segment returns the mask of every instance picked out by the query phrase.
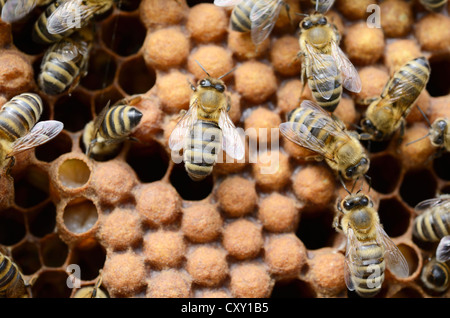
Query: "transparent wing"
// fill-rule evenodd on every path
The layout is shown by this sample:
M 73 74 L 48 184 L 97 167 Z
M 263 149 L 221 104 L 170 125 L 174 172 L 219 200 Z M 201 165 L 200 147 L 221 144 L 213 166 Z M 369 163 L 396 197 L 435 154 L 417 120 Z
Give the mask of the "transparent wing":
M 96 12 L 104 7 L 105 3 L 101 2 L 87 6 L 88 5 L 83 5 L 83 0 L 69 0 L 64 2 L 48 17 L 47 22 L 47 29 L 50 34 L 59 34 L 72 29 L 76 28 L 80 28 L 82 24 L 91 19 Z
M 219 119 L 219 127 L 221 128 L 223 137 L 222 140 L 223 145 L 222 146 L 228 155 L 235 159 L 240 160 L 244 157 L 245 154 L 244 137 L 236 128 L 225 109 L 222 109 Z
M 214 4 L 217 6 L 233 6 L 238 4 L 243 0 L 214 0 Z
M 38 122 L 27 135 L 18 139 L 13 143 L 11 152 L 6 157 L 10 157 L 14 156 L 19 153 L 32 148 L 36 147 L 45 143 L 53 138 L 59 134 L 63 128 L 63 123 L 53 120 L 51 120 Z
M 348 228 L 346 235 L 347 235 L 347 241 L 345 257 L 344 275 L 345 281 L 347 288 L 351 291 L 355 290 L 355 287 L 353 283 L 352 278 L 355 274 L 354 269 L 354 264 L 358 258 L 358 254 L 356 253 L 357 249 L 361 244 L 357 239 L 352 229 Z
M 306 42 L 307 60 L 308 65 L 311 69 L 311 71 L 308 75 L 315 85 L 317 90 L 323 98 L 329 100 L 332 96 L 335 85 L 336 78 L 339 72 L 338 67 L 335 60 L 333 56 L 326 54 L 322 54 L 318 52 L 314 47 L 307 43 Z
M 420 213 L 428 209 L 435 207 L 444 205 L 448 205 L 450 210 L 450 195 L 441 195 L 441 196 L 425 200 L 419 203 L 415 206 L 415 212 Z
M 61 62 L 69 62 L 82 57 L 83 56 L 88 54 L 88 46 L 78 42 L 74 41 L 71 39 L 64 39 L 52 45 L 51 49 L 46 52 L 46 57 L 53 52 L 58 54 L 52 54 L 52 58 L 57 60 Z M 45 59 L 43 59 L 44 64 Z
M 312 0 L 313 5 L 314 4 L 316 11 L 322 13 L 326 13 L 331 7 L 334 4 L 335 0 Z
M 256 46 L 264 41 L 270 34 L 274 27 L 277 20 L 283 4 L 282 0 L 273 1 L 267 0 L 259 0 L 253 7 L 250 14 L 250 19 L 252 23 L 251 32 L 252 40 Z
M 183 148 L 185 138 L 193 125 L 197 120 L 197 99 L 192 104 L 188 110 L 177 124 L 171 134 L 169 138 L 169 148 L 174 151 L 178 151 Z
M 409 276 L 409 267 L 407 262 L 405 258 L 401 252 L 395 244 L 389 237 L 380 224 L 376 224 L 377 238 L 377 242 L 385 247 L 385 252 L 384 256 L 386 261 L 386 264 L 390 271 L 398 277 L 403 278 Z
M 441 262 L 445 262 L 449 260 L 450 260 L 450 235 L 447 235 L 441 239 L 439 244 L 436 250 L 436 259 Z
M 2 9 L 1 15 L 1 19 L 6 22 L 11 23 L 21 20 L 23 18 L 34 9 L 37 3 L 37 0 L 8 0 L 4 5 Z
M 331 48 L 331 54 L 335 60 L 342 75 L 343 81 L 343 86 L 348 90 L 356 93 L 360 93 L 362 87 L 361 80 L 357 71 L 355 67 L 347 57 L 345 53 L 344 53 L 336 42 L 332 41 Z

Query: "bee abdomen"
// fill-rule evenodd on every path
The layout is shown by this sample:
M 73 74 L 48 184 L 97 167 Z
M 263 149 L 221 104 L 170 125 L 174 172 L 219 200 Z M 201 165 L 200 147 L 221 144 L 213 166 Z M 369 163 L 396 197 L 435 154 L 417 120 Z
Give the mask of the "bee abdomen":
M 327 55 L 323 55 L 324 57 L 322 65 L 316 70 L 314 72 L 323 76 L 323 74 L 336 74 L 336 76 L 329 76 L 325 78 L 321 78 L 320 80 L 308 80 L 308 84 L 311 90 L 313 96 L 317 103 L 328 112 L 334 112 L 340 101 L 342 93 L 342 79 L 339 71 L 336 64 L 332 58 Z M 312 70 L 308 70 L 308 77 L 310 77 Z M 322 95 L 332 95 L 327 99 Z M 331 82 L 333 82 L 332 88 L 330 90 Z
M 29 93 L 24 93 L 14 97 L 1 108 L 0 113 L 0 134 L 4 138 L 10 141 L 14 141 L 19 138 L 27 134 L 39 119 L 43 110 L 43 106 L 41 98 L 37 94 Z
M 185 168 L 188 174 L 192 179 L 197 181 L 203 179 L 211 173 L 213 169 L 213 167 L 217 160 L 218 154 L 221 148 L 222 138 L 222 132 L 217 123 L 208 121 L 199 120 L 194 125 L 186 142 L 187 143 L 183 155 L 185 164 Z
M 379 245 L 374 243 L 370 243 L 359 246 L 356 252 L 358 256 L 353 265 L 352 272 L 352 279 L 356 292 L 362 297 L 374 297 L 380 290 L 384 280 L 385 264 L 384 257 L 383 259 L 384 249 Z
M 429 290 L 437 293 L 441 293 L 445 291 L 449 288 L 450 284 L 450 270 L 449 265 L 443 262 L 439 262 L 435 259 L 433 259 L 424 266 L 422 270 L 421 276 L 421 280 L 425 287 Z
M 416 217 L 414 221 L 413 231 L 413 235 L 420 240 L 426 242 L 437 242 L 443 237 L 450 234 L 450 213 L 442 209 L 435 209 L 426 212 Z
M 80 69 L 78 64 L 81 64 L 73 61 L 64 61 L 63 57 L 58 53 L 53 52 L 49 56 L 43 67 L 43 69 L 38 78 L 40 88 L 46 93 L 53 95 L 59 94 L 65 91 L 73 82 L 75 78 L 78 74 Z
M 445 5 L 445 2 L 446 4 L 447 0 L 420 0 L 421 4 L 427 9 L 434 12 L 438 12 L 442 10 Z
M 20 297 L 26 294 L 25 284 L 21 275 L 16 265 L 12 263 L 10 259 L 0 254 L 0 298 L 13 298 Z
M 301 124 L 305 126 L 311 134 L 316 138 L 320 140 L 326 145 L 330 145 L 330 141 L 329 139 L 333 137 L 324 129 L 319 128 L 326 125 L 326 120 L 321 117 L 321 113 L 311 111 L 312 110 L 299 107 L 291 111 L 287 116 L 288 121 Z
M 251 30 L 251 26 L 250 13 L 252 9 L 255 4 L 255 0 L 245 0 L 236 5 L 233 10 L 230 21 L 232 30 L 240 32 L 248 32 Z
M 135 128 L 139 123 L 143 115 L 139 110 L 131 106 L 121 105 L 119 106 L 113 107 L 106 112 L 105 118 L 100 128 L 99 133 L 103 138 L 108 139 L 118 139 L 123 138 L 130 134 L 133 128 Z

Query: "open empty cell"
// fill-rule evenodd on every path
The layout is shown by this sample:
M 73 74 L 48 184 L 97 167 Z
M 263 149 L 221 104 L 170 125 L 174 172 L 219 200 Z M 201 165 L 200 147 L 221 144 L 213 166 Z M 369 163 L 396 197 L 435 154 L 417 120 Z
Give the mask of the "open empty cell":
M 143 147 L 138 145 L 133 145 L 127 155 L 126 160 L 136 173 L 141 182 L 151 182 L 161 180 L 165 176 L 169 163 L 169 158 L 164 148 L 159 143 L 155 143 L 150 146 Z
M 39 237 L 43 237 L 47 234 L 51 233 L 55 230 L 56 220 L 56 209 L 55 205 L 51 202 L 50 202 L 41 208 L 33 211 L 32 213 L 28 213 L 29 230 L 34 236 Z
M 447 55 L 436 56 L 430 59 L 430 63 L 431 71 L 429 80 L 427 84 L 426 88 L 430 95 L 435 97 L 448 95 L 450 92 L 450 83 L 448 80 L 448 75 L 450 72 L 450 54 L 445 54 Z
M 75 199 L 68 204 L 64 209 L 63 216 L 63 222 L 66 227 L 70 232 L 78 234 L 86 232 L 90 230 L 94 226 L 98 219 L 98 213 L 97 208 L 91 200 L 85 199 Z
M 387 234 L 391 237 L 395 237 L 399 236 L 403 234 L 407 231 L 409 225 L 410 219 L 410 214 L 407 208 L 395 198 L 387 199 L 381 200 L 379 207 L 378 212 L 380 218 L 380 222 Z
M 21 240 L 25 236 L 26 232 L 24 223 L 25 223 L 23 215 L 21 212 L 14 209 L 7 209 L 9 210 L 0 211 L 0 244 L 5 245 L 13 245 Z
M 24 242 L 12 250 L 12 256 L 14 260 L 21 270 L 24 275 L 30 275 L 38 271 L 41 267 L 39 256 L 39 252 L 38 248 L 34 243 L 28 242 Z
M 46 271 L 40 274 L 32 286 L 32 290 L 33 298 L 67 298 L 71 296 L 72 289 L 68 287 L 67 281 L 70 276 L 63 270 L 49 270 L 51 271 Z M 76 274 L 70 274 L 73 276 Z
M 119 74 L 119 85 L 128 95 L 141 94 L 145 93 L 153 87 L 156 81 L 156 74 L 154 70 L 147 66 L 142 56 L 138 56 L 122 64 Z
M 64 129 L 71 132 L 76 132 L 82 130 L 85 126 L 92 118 L 90 107 L 90 102 L 89 97 L 83 94 L 75 93 L 71 95 L 65 95 L 57 100 L 54 106 L 54 119 L 61 121 L 64 125 Z
M 190 200 L 194 201 L 201 200 L 207 197 L 211 194 L 214 184 L 213 179 L 211 174 L 204 179 L 199 181 L 193 181 L 189 176 L 186 171 L 183 163 L 174 166 L 170 176 L 170 181 L 182 198 L 186 200 Z
M 34 206 L 46 200 L 49 196 L 49 180 L 48 176 L 46 172 L 34 166 L 30 166 L 26 171 L 24 175 L 19 179 L 15 180 L 14 186 L 15 192 L 15 203 L 19 206 L 25 208 L 29 208 Z
M 58 169 L 58 179 L 64 187 L 71 188 L 78 188 L 84 186 L 89 180 L 91 175 L 91 171 L 88 165 L 82 160 L 74 158 L 65 160 L 61 163 Z
M 449 181 L 450 179 L 450 152 L 445 152 L 447 153 L 444 153 L 439 157 L 434 160 L 433 165 L 434 170 L 438 177 L 444 180 Z
M 332 246 L 333 241 L 336 235 L 336 231 L 332 228 L 333 216 L 334 216 L 333 212 L 328 210 L 314 212 L 314 215 L 303 216 L 299 224 L 296 234 L 303 243 L 308 250 L 315 250 L 320 248 Z
M 390 193 L 396 189 L 399 180 L 401 169 L 400 163 L 391 155 L 385 155 L 376 157 L 371 160 L 370 168 L 367 174 L 371 177 L 371 184 L 374 189 L 378 192 L 386 194 Z
M 400 194 L 403 199 L 409 206 L 414 207 L 420 202 L 426 199 L 433 198 L 436 194 L 437 184 L 436 180 L 430 171 L 425 169 L 417 170 L 410 171 L 405 175 L 402 183 L 400 189 Z
M 59 267 L 63 265 L 67 258 L 69 250 L 67 245 L 62 241 L 56 233 L 51 235 L 46 236 L 41 242 L 40 249 L 42 260 L 44 265 L 50 267 Z
M 89 61 L 88 72 L 86 76 L 81 80 L 81 85 L 86 88 L 90 90 L 96 90 L 105 88 L 113 83 L 117 67 L 115 60 L 110 54 L 103 50 L 97 50 L 91 52 Z
M 77 264 L 80 268 L 81 280 L 85 280 L 87 281 L 95 279 L 99 274 L 99 270 L 103 268 L 106 257 L 106 252 L 100 244 L 96 243 L 95 244 L 91 244 L 87 247 L 77 247 L 73 249 L 69 261 L 70 264 Z
M 72 147 L 72 140 L 68 134 L 63 131 L 54 138 L 48 142 L 40 146 L 35 149 L 35 155 L 38 160 L 45 162 L 50 162 L 56 159 L 63 154 L 70 152 Z

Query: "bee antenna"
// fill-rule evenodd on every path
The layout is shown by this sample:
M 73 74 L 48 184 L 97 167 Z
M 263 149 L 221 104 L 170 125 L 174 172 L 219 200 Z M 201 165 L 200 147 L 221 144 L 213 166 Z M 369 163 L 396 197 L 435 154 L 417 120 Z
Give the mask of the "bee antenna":
M 370 192 L 372 181 L 372 179 L 369 175 L 365 174 L 364 176 L 366 179 L 369 185 L 368 193 L 369 192 Z
M 211 76 L 200 63 L 198 60 L 195 60 L 196 62 L 206 74 L 210 77 L 211 77 Z
M 420 138 L 410 142 L 405 145 L 407 146 L 414 143 L 426 138 L 427 137 L 432 133 L 430 131 L 429 133 L 421 137 Z
M 352 187 L 351 192 L 353 193 L 355 187 L 357 182 L 359 179 L 359 177 L 357 177 Z
M 223 79 L 221 78 L 225 77 L 235 70 L 237 67 L 236 65 L 234 68 L 233 68 L 229 71 L 218 78 L 219 79 Z
M 424 118 L 430 128 L 432 126 L 428 118 L 421 108 L 417 105 L 416 106 Z
M 364 184 L 365 183 L 361 182 L 361 186 L 359 190 L 358 189 L 357 194 L 361 192 L 363 190 L 363 186 Z
M 308 14 L 302 13 L 296 13 L 298 12 L 294 13 L 299 16 L 306 17 L 308 16 Z
M 315 11 L 318 12 L 319 2 L 321 0 L 316 0 L 316 4 L 315 8 L 316 6 Z
M 351 193 L 347 188 L 344 182 L 340 173 L 339 174 L 339 178 L 341 183 L 343 187 L 347 192 L 350 196 L 351 194 Z

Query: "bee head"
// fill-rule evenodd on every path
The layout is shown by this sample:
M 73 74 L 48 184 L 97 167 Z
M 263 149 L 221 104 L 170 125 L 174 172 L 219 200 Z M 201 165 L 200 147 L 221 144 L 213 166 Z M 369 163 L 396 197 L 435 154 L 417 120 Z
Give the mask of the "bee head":
M 432 143 L 439 146 L 443 145 L 444 141 L 444 135 L 446 130 L 448 126 L 447 121 L 444 119 L 438 119 L 432 124 L 431 131 L 431 139 Z
M 312 44 L 317 46 L 324 45 L 330 41 L 330 32 L 331 28 L 329 26 L 327 18 L 323 14 L 317 13 L 304 18 L 300 24 L 301 30 L 308 33 L 307 35 L 309 40 Z
M 207 77 L 202 79 L 198 82 L 198 86 L 205 89 L 213 89 L 217 91 L 218 92 L 222 93 L 225 91 L 226 87 L 223 81 L 219 79 L 215 79 L 211 77 Z
M 363 175 L 368 171 L 370 164 L 370 160 L 364 156 L 360 159 L 360 161 L 353 165 L 345 169 L 345 178 L 350 180 L 355 179 L 362 175 Z
M 353 227 L 360 230 L 367 229 L 371 226 L 372 222 L 372 218 L 371 214 L 367 211 L 366 207 L 373 206 L 372 202 L 368 196 L 364 194 L 357 194 L 355 195 L 349 195 L 341 201 L 340 205 L 341 209 L 344 213 L 351 213 L 349 220 Z
M 361 121 L 361 125 L 362 129 L 370 135 L 370 139 L 376 141 L 382 141 L 384 138 L 384 133 L 377 129 L 370 119 L 369 119 L 366 118 Z

